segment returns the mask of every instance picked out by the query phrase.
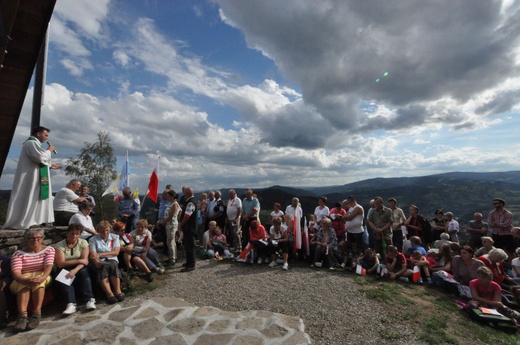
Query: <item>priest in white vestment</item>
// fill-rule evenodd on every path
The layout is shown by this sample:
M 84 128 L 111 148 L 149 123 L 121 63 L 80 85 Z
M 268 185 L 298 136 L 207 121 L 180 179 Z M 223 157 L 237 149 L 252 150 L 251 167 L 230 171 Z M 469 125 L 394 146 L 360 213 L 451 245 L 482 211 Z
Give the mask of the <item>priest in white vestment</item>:
M 3 227 L 5 229 L 27 229 L 31 227 L 46 223 L 53 223 L 54 219 L 51 184 L 49 170 L 52 169 L 59 169 L 62 167 L 56 164 L 51 164 L 51 153 L 57 149 L 51 144 L 46 148 L 41 145 L 47 141 L 49 134 L 49 129 L 39 126 L 33 129 L 31 133 L 31 137 L 24 142 L 19 159 L 7 211 L 6 221 Z

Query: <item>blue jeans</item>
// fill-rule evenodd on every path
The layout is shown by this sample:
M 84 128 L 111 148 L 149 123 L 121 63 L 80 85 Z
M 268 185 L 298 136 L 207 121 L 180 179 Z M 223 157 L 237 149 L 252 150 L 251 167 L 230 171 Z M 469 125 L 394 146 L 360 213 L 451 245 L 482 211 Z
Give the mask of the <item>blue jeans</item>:
M 152 271 L 155 271 L 160 262 L 160 258 L 157 252 L 153 248 L 149 248 L 147 253 L 147 257 L 143 260 L 148 268 Z
M 78 271 L 75 276 L 76 277 L 72 284 L 69 286 L 65 284 L 58 282 L 60 289 L 63 293 L 65 297 L 67 303 L 76 303 L 76 291 L 78 292 L 78 296 L 81 302 L 85 303 L 89 301 L 93 297 L 92 286 L 89 272 L 87 268 L 84 267 Z

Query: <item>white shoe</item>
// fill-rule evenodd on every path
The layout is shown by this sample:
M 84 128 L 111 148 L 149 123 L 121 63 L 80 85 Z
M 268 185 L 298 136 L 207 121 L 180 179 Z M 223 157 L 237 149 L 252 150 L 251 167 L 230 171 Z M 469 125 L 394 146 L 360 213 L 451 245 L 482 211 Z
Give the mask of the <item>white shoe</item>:
M 262 257 L 258 258 L 257 264 L 262 264 L 263 263 L 263 259 L 261 258 Z
M 316 267 L 320 267 L 321 269 L 322 265 L 322 262 L 315 262 L 315 264 L 314 264 Z
M 89 311 L 96 310 L 96 304 L 95 306 L 96 300 L 93 298 L 91 298 L 86 304 L 86 310 Z
M 288 263 L 284 263 L 283 268 L 283 270 L 288 270 Z
M 276 261 L 273 260 L 269 265 L 269 267 L 273 268 L 277 265 Z
M 166 271 L 162 268 L 158 267 L 157 268 L 156 270 L 157 274 L 161 275 L 165 273 L 163 272 Z
M 63 315 L 67 316 L 72 314 L 76 312 L 76 304 L 72 303 L 68 303 L 66 309 L 62 312 L 62 316 Z
M 246 259 L 240 258 L 238 255 L 235 259 L 235 261 L 245 263 L 246 261 Z

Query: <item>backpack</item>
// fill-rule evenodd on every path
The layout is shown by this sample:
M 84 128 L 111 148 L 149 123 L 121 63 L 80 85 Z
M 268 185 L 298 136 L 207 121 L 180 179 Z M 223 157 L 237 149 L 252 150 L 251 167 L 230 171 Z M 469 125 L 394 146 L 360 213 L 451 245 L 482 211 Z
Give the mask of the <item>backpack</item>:
M 515 321 L 503 315 L 494 315 L 483 312 L 481 308 L 472 307 L 469 303 L 464 309 L 469 315 L 471 319 L 479 323 L 485 324 L 496 329 L 510 334 L 514 334 L 518 332 L 518 327 Z

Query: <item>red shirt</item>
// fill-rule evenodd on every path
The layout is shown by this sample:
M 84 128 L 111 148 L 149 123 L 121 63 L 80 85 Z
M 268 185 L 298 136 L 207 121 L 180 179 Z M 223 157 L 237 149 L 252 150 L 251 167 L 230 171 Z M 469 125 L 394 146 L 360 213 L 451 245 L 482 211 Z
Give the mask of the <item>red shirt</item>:
M 338 211 L 336 207 L 330 211 L 331 225 L 335 230 L 337 238 L 343 238 L 346 231 L 346 228 L 344 216 L 347 214 L 346 210 L 342 208 Z M 343 217 L 337 217 L 334 215 L 340 215 Z
M 265 239 L 267 238 L 266 233 L 266 231 L 263 225 L 258 225 L 257 229 L 255 230 L 253 230 L 250 226 L 249 231 L 250 237 L 250 241 L 253 241 Z
M 396 263 L 394 267 L 394 272 L 398 272 L 398 271 L 402 270 L 402 268 L 406 266 L 406 257 L 400 252 L 398 252 L 396 258 Z M 387 265 L 390 265 L 392 263 L 393 259 L 390 258 L 388 254 L 387 253 L 386 259 Z
M 499 284 L 503 283 L 505 273 L 503 261 L 499 262 L 498 264 L 492 262 L 488 259 L 487 254 L 476 258 L 479 260 L 483 262 L 485 266 L 489 268 L 492 272 L 493 274 L 493 281 Z

